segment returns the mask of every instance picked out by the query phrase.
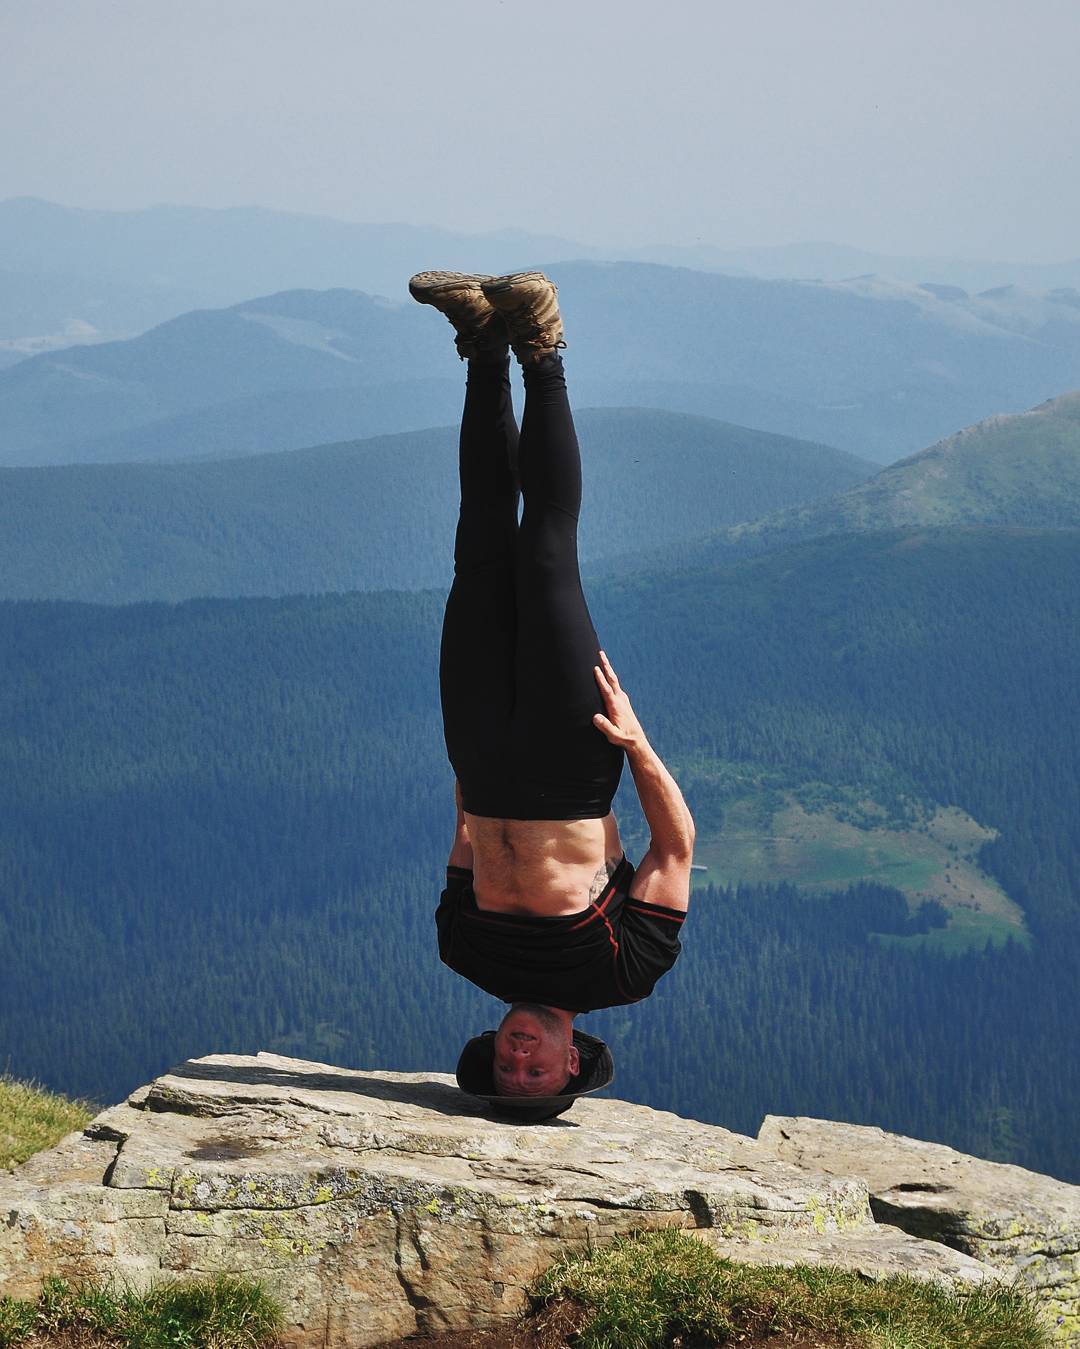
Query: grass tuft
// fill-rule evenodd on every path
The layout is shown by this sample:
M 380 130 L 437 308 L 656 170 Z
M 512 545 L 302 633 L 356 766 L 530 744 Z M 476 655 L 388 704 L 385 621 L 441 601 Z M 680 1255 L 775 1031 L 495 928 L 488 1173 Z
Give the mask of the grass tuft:
M 746 1266 L 724 1260 L 701 1240 L 669 1229 L 620 1239 L 604 1250 L 565 1257 L 544 1274 L 532 1290 L 534 1311 L 568 1299 L 587 1310 L 577 1343 L 581 1349 L 662 1349 L 678 1341 L 722 1345 L 770 1335 L 830 1336 L 857 1349 L 1045 1349 L 1051 1342 L 1032 1296 L 1013 1287 L 991 1286 L 962 1295 L 904 1276 L 871 1282 L 855 1272 L 817 1266 Z
M 33 1338 L 34 1347 L 55 1341 L 98 1349 L 260 1349 L 282 1328 L 283 1310 L 259 1282 L 221 1274 L 212 1279 L 180 1284 L 159 1285 L 143 1295 L 98 1284 L 72 1284 L 60 1279 L 47 1279 L 36 1303 L 0 1297 L 0 1349 L 11 1349 Z
M 0 1073 L 0 1170 L 9 1169 L 20 1164 L 36 1153 L 53 1146 L 67 1134 L 83 1127 L 97 1111 L 89 1102 L 69 1099 L 31 1083 L 22 1082 Z

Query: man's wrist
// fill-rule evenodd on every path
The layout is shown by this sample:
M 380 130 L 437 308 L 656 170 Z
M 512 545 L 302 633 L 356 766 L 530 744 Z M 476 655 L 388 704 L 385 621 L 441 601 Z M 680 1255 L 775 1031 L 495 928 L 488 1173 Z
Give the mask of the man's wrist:
M 642 735 L 640 739 L 625 748 L 625 752 L 632 768 L 636 765 L 644 765 L 659 759 L 646 737 Z

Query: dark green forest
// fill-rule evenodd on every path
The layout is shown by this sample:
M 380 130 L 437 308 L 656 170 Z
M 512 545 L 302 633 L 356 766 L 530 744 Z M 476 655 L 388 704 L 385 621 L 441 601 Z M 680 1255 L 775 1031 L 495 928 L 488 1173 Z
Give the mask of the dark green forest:
M 69 599 L 106 603 L 381 589 L 417 589 L 444 584 L 452 551 L 457 505 L 457 428 L 446 427 L 245 458 L 159 464 L 108 464 L 0 469 L 0 598 Z M 581 557 L 587 562 L 643 545 L 656 547 L 796 503 L 815 500 L 860 482 L 871 466 L 842 451 L 703 418 L 646 409 L 587 409 L 577 417 L 583 454 L 586 493 L 581 532 Z
M 752 1132 L 764 1113 L 801 1113 L 871 1123 L 1080 1180 L 1075 1128 L 1080 1091 L 1069 1061 L 1080 959 L 1080 716 L 1073 690 L 1080 651 L 1080 531 L 952 530 L 828 539 L 729 568 L 612 581 L 592 591 L 596 624 L 659 750 L 679 769 L 703 825 L 724 809 L 713 783 L 717 763 L 762 764 L 793 783 L 812 779 L 863 788 L 881 800 L 923 798 L 960 806 L 1001 832 L 981 860 L 1024 907 L 1033 941 L 950 957 L 904 944 L 913 922 L 897 893 L 869 886 L 822 898 L 775 886 L 699 893 L 685 931 L 685 956 L 646 1005 L 588 1018 L 617 1049 L 616 1094 Z M 451 1070 L 462 1038 L 496 1019 L 499 1007 L 438 964 L 432 920 L 452 821 L 451 782 L 440 739 L 435 676 L 441 594 L 377 593 L 106 607 L 53 602 L 0 604 L 0 1015 L 0 1067 L 65 1090 L 113 1100 L 184 1055 L 267 1048 L 363 1067 Z

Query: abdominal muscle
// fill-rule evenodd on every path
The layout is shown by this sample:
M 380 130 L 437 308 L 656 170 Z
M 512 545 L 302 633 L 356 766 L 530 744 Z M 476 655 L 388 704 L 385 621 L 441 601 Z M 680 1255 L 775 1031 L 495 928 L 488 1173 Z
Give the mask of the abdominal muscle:
M 584 911 L 603 889 L 623 854 L 616 818 L 610 813 L 601 819 L 563 821 L 498 819 L 465 814 L 465 821 L 473 853 L 473 888 L 478 908 L 490 911 L 553 917 Z

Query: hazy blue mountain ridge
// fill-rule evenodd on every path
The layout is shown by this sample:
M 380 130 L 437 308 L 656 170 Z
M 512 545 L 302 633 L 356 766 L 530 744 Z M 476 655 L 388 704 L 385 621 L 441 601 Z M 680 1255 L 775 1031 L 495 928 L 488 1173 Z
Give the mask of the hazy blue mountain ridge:
M 1049 263 L 980 260 L 947 256 L 891 254 L 821 241 L 768 246 L 724 248 L 709 245 L 659 246 L 626 255 L 636 259 L 772 279 L 801 278 L 834 281 L 873 275 L 915 285 L 930 283 L 974 294 L 991 289 L 1015 286 L 1041 291 L 1080 288 L 1080 257 Z
M 136 332 L 192 308 L 228 306 L 254 294 L 294 288 L 348 287 L 388 295 L 399 295 L 403 276 L 431 267 L 499 273 L 546 261 L 622 259 L 772 278 L 815 278 L 834 281 L 872 273 L 911 283 L 942 283 L 974 292 L 1010 284 L 1040 290 L 1080 286 L 1080 259 L 1048 264 L 976 261 L 944 257 L 902 257 L 828 243 L 800 243 L 771 247 L 720 248 L 709 245 L 610 247 L 511 229 L 473 235 L 402 223 L 355 223 L 324 217 L 249 207 L 216 210 L 168 205 L 125 211 L 88 210 L 30 198 L 0 200 L 0 253 L 10 271 L 38 278 L 42 303 L 0 317 L 0 337 L 26 337 L 61 331 L 67 319 L 80 319 L 111 335 Z
M 1044 298 L 1009 314 L 1009 326 L 994 312 L 912 288 L 763 281 L 647 265 L 569 262 L 554 267 L 567 324 L 572 397 L 578 404 L 664 407 L 835 445 L 880 461 L 908 453 L 991 413 L 1021 409 L 1080 383 L 1080 308 Z M 411 429 L 392 422 L 409 404 L 401 390 L 412 381 L 432 410 L 448 407 L 461 380 L 445 320 L 407 300 L 393 302 L 342 290 L 289 292 L 250 300 L 226 310 L 195 311 L 131 340 L 38 355 L 0 373 L 0 459 L 9 465 L 220 453 L 253 397 L 277 398 L 289 432 L 276 448 L 300 448 L 321 438 L 304 420 L 308 413 L 326 434 L 318 402 L 325 395 L 340 408 L 341 389 L 366 392 L 364 431 Z M 260 449 L 248 434 L 242 450 Z
M 203 462 L 0 469 L 0 598 L 70 598 L 109 603 L 214 595 L 267 595 L 360 589 L 441 587 L 449 583 L 457 511 L 456 428 L 447 427 L 278 454 Z M 640 409 L 584 409 L 577 417 L 585 474 L 580 556 L 587 562 L 632 548 L 645 550 L 711 531 L 720 522 L 752 519 L 781 504 L 820 498 L 867 476 L 873 467 L 843 452 L 687 415 Z
M 27 458 L 47 463 L 56 459 L 52 447 L 76 434 L 89 439 L 228 400 L 292 390 L 358 386 L 370 389 L 418 365 L 434 366 L 446 346 L 436 324 L 424 324 L 416 306 L 395 305 L 353 292 L 325 292 L 319 297 L 327 315 L 321 324 L 311 320 L 315 295 L 293 294 L 252 303 L 232 309 L 195 311 L 164 323 L 136 339 L 75 348 L 31 358 L 0 375 L 0 421 L 8 448 L 4 458 L 12 462 L 11 443 L 20 443 Z
M 405 432 L 415 432 L 451 424 L 460 418 L 464 389 L 460 371 L 450 366 L 449 377 L 381 380 L 375 390 L 367 385 L 260 392 L 77 441 L 56 451 L 58 462 L 75 465 L 146 463 L 229 458 L 305 449 L 311 446 Z
M 432 267 L 493 274 L 517 270 L 542 258 L 553 260 L 604 256 L 603 251 L 553 236 L 512 229 L 473 234 L 399 222 L 361 223 L 255 207 L 212 209 L 165 204 L 141 210 L 109 211 L 69 207 L 33 198 L 0 200 L 0 256 L 10 271 L 40 276 L 45 282 L 40 322 L 53 322 L 57 305 L 76 306 L 68 316 L 94 320 L 84 310 L 87 286 L 119 286 L 114 305 L 97 315 L 101 325 L 112 332 L 153 312 L 147 324 L 164 321 L 189 308 L 229 306 L 257 294 L 291 289 L 344 287 L 399 297 L 410 274 Z M 0 336 L 22 335 L 33 327 L 9 334 L 0 325 Z M 22 322 L 36 322 L 31 313 Z
M 132 336 L 206 303 L 206 297 L 194 289 L 174 289 L 163 286 L 154 291 L 120 277 L 87 277 L 16 270 L 9 265 L 0 269 L 0 352 L 20 359 L 44 348 Z

